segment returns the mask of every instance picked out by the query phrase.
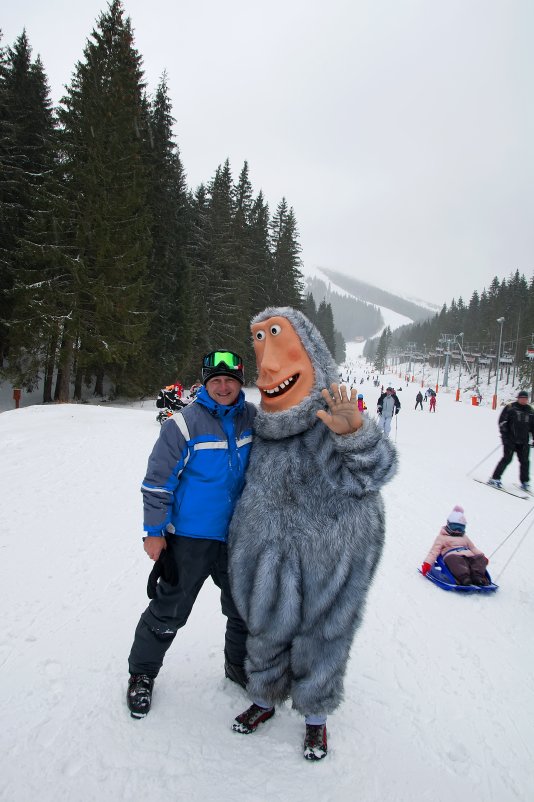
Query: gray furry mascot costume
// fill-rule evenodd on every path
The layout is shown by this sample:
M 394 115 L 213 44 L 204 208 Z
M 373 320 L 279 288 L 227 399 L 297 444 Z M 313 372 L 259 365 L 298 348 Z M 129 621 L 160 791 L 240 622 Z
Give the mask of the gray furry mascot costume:
M 320 333 L 302 313 L 289 307 L 268 308 L 254 318 L 251 325 L 257 361 L 261 406 L 254 423 L 254 440 L 244 489 L 235 511 L 229 533 L 230 572 L 234 601 L 248 628 L 247 690 L 254 704 L 234 721 L 233 730 L 248 734 L 274 714 L 274 705 L 291 696 L 294 708 L 306 716 L 305 758 L 315 760 L 326 756 L 326 714 L 335 710 L 342 700 L 344 675 L 354 634 L 362 619 L 366 597 L 382 551 L 386 518 L 379 488 L 396 472 L 395 449 L 372 420 L 358 411 L 355 390 L 348 396 L 345 388 L 336 386 L 338 371 Z

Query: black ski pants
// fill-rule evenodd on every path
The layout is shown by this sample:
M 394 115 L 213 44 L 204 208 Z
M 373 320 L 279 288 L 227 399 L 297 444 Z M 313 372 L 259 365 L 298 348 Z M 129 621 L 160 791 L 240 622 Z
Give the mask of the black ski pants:
M 520 482 L 529 483 L 529 454 L 530 448 L 529 443 L 517 443 L 503 442 L 503 456 L 495 468 L 492 479 L 500 479 L 504 471 L 511 461 L 515 452 L 519 460 L 520 466 Z
M 417 407 L 420 406 L 422 412 L 423 410 L 422 399 L 417 401 L 415 406 L 415 410 L 417 410 Z
M 175 536 L 172 546 L 172 553 L 177 570 L 178 582 L 176 586 L 171 585 L 160 578 L 157 587 L 157 594 L 142 615 L 136 629 L 134 640 L 129 658 L 129 669 L 132 674 L 145 674 L 156 677 L 162 665 L 165 654 L 175 637 L 178 630 L 185 625 L 204 581 L 210 576 L 221 591 L 221 609 L 227 620 L 224 655 L 227 661 L 238 666 L 243 666 L 246 654 L 247 629 L 236 608 L 232 598 L 228 575 L 227 545 L 219 541 Z

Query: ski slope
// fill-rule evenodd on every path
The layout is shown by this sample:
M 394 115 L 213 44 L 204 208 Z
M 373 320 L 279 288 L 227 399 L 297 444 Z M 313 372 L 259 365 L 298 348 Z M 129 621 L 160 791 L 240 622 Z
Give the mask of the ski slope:
M 125 702 L 127 659 L 137 619 L 146 605 L 146 581 L 151 565 L 142 549 L 140 484 L 158 428 L 152 402 L 138 408 L 82 405 L 30 406 L 0 414 L 0 472 L 3 502 L 0 508 L 0 674 L 1 680 L 0 799 L 10 802 L 143 802 L 151 799 L 262 802 L 448 802 L 451 798 L 473 802 L 526 802 L 533 799 L 534 648 L 532 634 L 534 615 L 534 533 L 527 528 L 534 515 L 534 501 L 514 498 L 477 484 L 465 474 L 499 444 L 495 411 L 454 402 L 454 394 L 439 390 L 436 414 L 414 411 L 417 386 L 386 375 L 380 379 L 401 388 L 402 409 L 392 433 L 400 452 L 400 471 L 384 492 L 387 514 L 386 547 L 347 669 L 345 702 L 329 719 L 329 756 L 317 765 L 302 760 L 303 721 L 286 705 L 256 734 L 241 737 L 230 730 L 232 718 L 249 704 L 244 692 L 223 677 L 223 622 L 215 586 L 206 583 L 186 627 L 177 636 L 155 685 L 152 711 L 144 721 L 130 719 Z M 457 502 L 465 507 L 469 535 L 489 556 L 525 515 L 526 519 L 490 560 L 489 570 L 501 588 L 494 596 L 468 597 L 442 591 L 416 573 L 447 514 Z M 365 380 L 365 398 L 372 415 L 379 390 Z M 498 449 L 476 473 L 488 476 L 498 456 Z M 506 481 L 517 481 L 517 462 L 505 474 Z

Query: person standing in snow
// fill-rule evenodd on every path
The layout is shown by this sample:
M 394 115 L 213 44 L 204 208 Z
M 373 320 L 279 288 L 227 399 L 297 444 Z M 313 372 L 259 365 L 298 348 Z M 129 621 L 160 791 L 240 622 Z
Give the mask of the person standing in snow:
M 367 407 L 365 403 L 363 394 L 359 393 L 357 397 L 357 402 L 358 410 L 361 412 L 367 411 Z
M 425 576 L 431 569 L 440 554 L 459 585 L 472 585 L 485 586 L 490 583 L 486 575 L 486 567 L 489 561 L 481 550 L 475 546 L 465 533 L 467 522 L 464 513 L 464 509 L 457 504 L 448 517 L 446 525 L 441 529 L 423 563 L 421 570 Z
M 142 718 L 150 711 L 154 681 L 162 665 L 165 654 L 180 628 L 184 626 L 204 581 L 210 576 L 221 591 L 221 609 L 227 620 L 224 655 L 226 676 L 245 688 L 246 627 L 234 604 L 229 583 L 227 561 L 227 538 L 229 522 L 243 486 L 252 440 L 252 425 L 257 408 L 245 401 L 243 390 L 244 372 L 241 358 L 231 351 L 214 351 L 203 357 L 202 376 L 203 384 L 194 401 L 163 424 L 160 435 L 149 458 L 147 473 L 142 485 L 144 508 L 144 551 L 156 563 L 149 579 L 149 596 L 153 598 L 139 620 L 129 658 L 128 707 L 133 718 Z
M 419 405 L 422 412 L 423 410 L 423 403 L 422 405 L 423 400 L 423 396 L 420 390 L 416 396 L 416 400 L 415 409 L 416 411 Z
M 430 391 L 430 393 L 429 412 L 436 412 L 436 400 L 437 402 L 436 394 L 434 391 Z
M 183 392 L 183 387 L 178 381 L 161 389 L 157 399 L 156 400 L 156 407 L 160 409 L 168 409 L 174 412 L 179 409 L 185 406 L 185 403 L 181 400 Z
M 231 522 L 228 544 L 231 585 L 235 603 L 249 630 L 246 666 L 251 707 L 236 717 L 232 727 L 236 733 L 250 734 L 274 715 L 275 705 L 291 697 L 294 708 L 305 717 L 304 757 L 308 760 L 322 760 L 327 754 L 326 718 L 342 701 L 344 676 L 354 635 L 362 619 L 366 597 L 382 552 L 385 528 L 384 507 L 379 490 L 396 472 L 395 447 L 381 433 L 375 422 L 358 411 L 356 393 L 336 384 L 337 370 L 326 344 L 315 326 L 298 309 L 269 307 L 254 318 L 251 325 L 257 364 L 261 405 L 254 422 L 254 440 L 246 482 Z
M 383 430 L 386 435 L 389 435 L 393 416 L 399 413 L 401 405 L 393 387 L 389 386 L 383 394 L 379 398 L 377 404 L 377 412 L 379 416 L 378 422 L 378 426 Z
M 523 390 L 518 393 L 516 401 L 505 406 L 499 418 L 499 427 L 503 445 L 503 455 L 496 467 L 488 484 L 498 487 L 502 486 L 501 477 L 504 471 L 511 461 L 515 452 L 518 458 L 520 467 L 520 482 L 523 490 L 529 491 L 529 461 L 530 447 L 529 442 L 531 434 L 534 439 L 534 410 L 528 402 L 528 393 Z

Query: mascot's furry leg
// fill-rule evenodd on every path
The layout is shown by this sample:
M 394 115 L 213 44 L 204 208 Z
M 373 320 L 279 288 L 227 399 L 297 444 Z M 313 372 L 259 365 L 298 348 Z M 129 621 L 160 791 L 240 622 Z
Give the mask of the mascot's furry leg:
M 290 660 L 290 643 L 277 642 L 271 637 L 249 635 L 247 642 L 247 654 L 246 669 L 249 680 L 247 686 L 247 692 L 253 700 L 264 700 L 272 705 L 283 701 L 289 697 L 291 683 Z
M 332 640 L 321 637 L 319 633 L 314 631 L 296 637 L 293 643 L 291 653 L 291 662 L 293 678 L 291 693 L 294 708 L 305 716 L 327 714 L 335 710 L 343 699 L 343 681 L 352 641 L 352 637 L 343 636 Z

